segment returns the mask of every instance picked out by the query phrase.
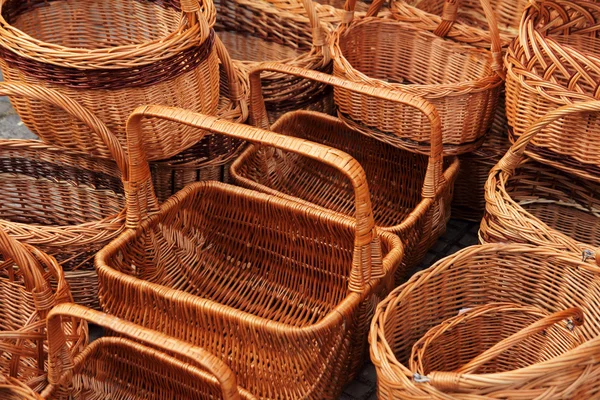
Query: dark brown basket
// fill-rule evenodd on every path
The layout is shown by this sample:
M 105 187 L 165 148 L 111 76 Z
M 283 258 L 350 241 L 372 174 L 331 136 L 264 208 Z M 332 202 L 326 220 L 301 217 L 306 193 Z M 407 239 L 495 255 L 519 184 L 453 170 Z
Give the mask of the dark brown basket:
M 251 105 L 254 122 L 264 127 L 269 126 L 264 119 L 265 107 L 260 92 L 260 73 L 271 72 L 284 73 L 337 87 L 342 87 L 358 95 L 363 95 L 413 107 L 427 116 L 431 122 L 431 153 L 427 156 L 408 152 L 369 137 L 349 128 L 337 118 L 314 112 L 300 111 L 285 114 L 270 128 L 274 132 L 330 146 L 353 156 L 365 170 L 372 197 L 375 223 L 383 230 L 398 235 L 405 245 L 404 264 L 396 270 L 395 283 L 400 284 L 425 255 L 428 249 L 444 231 L 448 219 L 453 186 L 458 170 L 458 160 L 452 156 L 445 164 L 441 154 L 441 133 L 439 129 L 439 117 L 432 105 L 411 95 L 383 90 L 373 91 L 369 87 L 315 72 L 278 64 L 264 64 L 251 71 L 251 89 L 253 96 Z M 231 176 L 234 181 L 242 186 L 329 211 L 351 216 L 355 213 L 352 188 L 348 185 L 346 176 L 337 169 L 310 158 L 283 152 L 263 146 L 250 146 L 232 165 Z

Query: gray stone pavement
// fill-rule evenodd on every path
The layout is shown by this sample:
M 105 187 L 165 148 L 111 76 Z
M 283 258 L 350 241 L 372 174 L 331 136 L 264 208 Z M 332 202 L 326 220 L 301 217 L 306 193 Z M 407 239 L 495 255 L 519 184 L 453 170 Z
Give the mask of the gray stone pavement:
M 459 220 L 450 220 L 446 232 L 430 250 L 421 265 L 413 272 L 429 267 L 438 260 L 467 246 L 477 244 L 477 236 L 478 224 Z M 358 375 L 356 379 L 345 388 L 340 400 L 372 400 L 377 398 L 376 391 L 376 375 L 375 368 L 371 363 L 367 363 Z M 0 138 L 25 138 L 29 139 L 36 138 L 21 122 L 6 97 L 0 97 Z M 97 338 L 102 334 L 100 330 L 92 329 L 91 334 L 92 338 Z

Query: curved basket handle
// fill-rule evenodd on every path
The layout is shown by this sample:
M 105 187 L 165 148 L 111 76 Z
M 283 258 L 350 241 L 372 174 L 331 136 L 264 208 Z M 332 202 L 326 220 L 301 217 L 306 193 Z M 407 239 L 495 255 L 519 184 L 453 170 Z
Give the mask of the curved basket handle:
M 312 0 L 300 0 L 307 14 L 312 31 L 312 42 L 314 47 L 320 51 L 323 56 L 322 66 L 327 66 L 331 60 L 331 57 L 328 39 L 329 32 L 324 23 L 322 23 L 319 17 L 315 6 Z
M 444 184 L 443 165 L 443 150 L 441 120 L 436 108 L 426 100 L 410 93 L 380 88 L 375 89 L 371 86 L 352 82 L 331 75 L 273 62 L 259 64 L 250 70 L 249 75 L 251 99 L 250 103 L 252 123 L 264 129 L 269 129 L 269 124 L 260 82 L 260 72 L 265 71 L 278 72 L 308 79 L 333 86 L 345 89 L 368 96 L 414 107 L 420 111 L 429 119 L 431 127 L 431 147 L 427 170 L 422 190 L 422 197 L 435 199 L 437 188 Z
M 186 359 L 189 363 L 199 365 L 216 377 L 221 386 L 222 393 L 225 400 L 239 400 L 240 398 L 236 382 L 236 378 L 232 371 L 218 358 L 204 349 L 152 330 L 137 325 L 110 315 L 75 304 L 60 304 L 50 311 L 47 319 L 48 335 L 49 370 L 48 377 L 51 384 L 56 385 L 65 371 L 73 368 L 73 361 L 66 347 L 65 335 L 62 329 L 62 322 L 61 317 L 66 316 L 87 321 L 107 329 L 119 335 L 125 336 L 137 341 L 172 354 L 176 354 L 179 359 Z M 49 387 L 42 396 L 50 389 Z
M 227 77 L 229 88 L 229 97 L 233 104 L 237 104 L 241 111 L 242 115 L 242 121 L 246 121 L 248 114 L 248 106 L 247 101 L 240 88 L 238 73 L 239 73 L 236 67 L 235 67 L 228 51 L 218 36 L 215 35 L 215 49 L 225 71 Z
M 84 123 L 103 143 L 125 178 L 128 170 L 127 158 L 124 150 L 116 137 L 106 126 L 101 120 L 84 107 L 74 100 L 58 91 L 41 86 L 21 83 L 12 83 L 0 82 L 0 95 L 12 97 L 15 96 L 47 102 L 62 109 L 70 115 Z M 66 143 L 53 143 L 51 140 L 49 144 L 78 151 L 85 151 L 79 147 L 77 143 L 70 145 Z M 46 141 L 42 131 L 38 134 L 42 140 Z
M 48 286 L 46 281 L 44 278 L 44 272 L 42 267 L 38 261 L 23 243 L 18 242 L 18 241 L 10 236 L 0 226 L 0 252 L 4 257 L 5 259 L 11 259 L 19 266 L 19 270 L 22 271 L 26 290 L 31 291 L 36 290 L 40 290 Z
M 211 26 L 216 22 L 216 9 L 212 0 L 203 0 L 203 8 L 201 5 L 199 0 L 181 0 L 180 3 L 182 13 L 187 17 L 187 21 L 189 25 L 193 25 L 197 24 L 199 27 L 199 37 L 204 38 L 208 36 Z M 183 17 L 180 23 L 184 23 Z
M 271 132 L 246 125 L 238 124 L 182 109 L 163 106 L 150 105 L 137 108 L 130 116 L 127 123 L 127 135 L 131 182 L 126 183 L 127 203 L 127 227 L 136 228 L 140 222 L 158 211 L 158 202 L 153 190 L 150 172 L 144 151 L 141 136 L 141 122 L 143 117 L 154 117 L 195 127 L 214 134 L 220 134 L 250 142 L 277 148 L 314 159 L 339 170 L 350 179 L 355 192 L 356 220 L 355 248 L 349 286 L 350 291 L 362 293 L 366 284 L 373 278 L 383 277 L 384 273 L 382 263 L 380 238 L 375 229 L 369 191 L 364 171 L 358 162 L 349 155 L 339 150 L 320 144 Z
M 582 310 L 576 306 L 565 310 L 554 313 L 535 322 L 527 327 L 497 343 L 493 346 L 457 370 L 450 372 L 432 372 L 427 375 L 428 382 L 433 386 L 443 391 L 461 391 L 462 375 L 471 374 L 484 363 L 494 358 L 532 335 L 547 329 L 559 322 L 567 318 L 571 317 L 574 325 L 581 326 L 584 322 L 584 315 Z

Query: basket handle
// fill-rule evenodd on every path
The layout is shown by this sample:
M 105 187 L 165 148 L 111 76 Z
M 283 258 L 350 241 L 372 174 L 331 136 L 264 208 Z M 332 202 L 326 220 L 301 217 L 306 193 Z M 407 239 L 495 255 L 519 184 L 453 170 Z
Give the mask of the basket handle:
M 130 116 L 127 123 L 127 131 L 128 151 L 130 159 L 130 181 L 125 184 L 127 196 L 127 228 L 135 228 L 142 221 L 158 211 L 158 202 L 153 190 L 150 172 L 144 151 L 141 135 L 141 120 L 145 117 L 159 118 L 195 127 L 214 134 L 220 134 L 257 144 L 273 147 L 311 158 L 338 169 L 349 178 L 354 188 L 356 209 L 356 228 L 353 262 L 349 285 L 351 291 L 361 293 L 372 278 L 378 278 L 384 276 L 380 239 L 375 229 L 369 191 L 364 171 L 358 162 L 349 155 L 339 150 L 320 144 L 271 132 L 246 125 L 238 124 L 183 109 L 153 105 L 138 107 Z
M 26 290 L 30 291 L 39 290 L 45 287 L 48 287 L 47 283 L 43 276 L 43 269 L 38 261 L 25 245 L 12 238 L 4 229 L 0 227 L 0 254 L 2 254 L 5 260 L 11 259 L 19 266 L 19 270 L 22 271 Z
M 245 121 L 248 115 L 248 109 L 247 100 L 241 91 L 238 76 L 239 72 L 235 67 L 228 51 L 218 36 L 215 35 L 215 48 L 218 56 L 222 64 L 226 74 L 229 87 L 229 97 L 233 104 L 237 104 L 241 111 L 242 115 L 242 120 Z
M 49 361 L 48 376 L 49 382 L 53 385 L 59 384 L 60 378 L 66 371 L 74 369 L 73 360 L 66 344 L 65 334 L 62 328 L 62 317 L 65 316 L 90 322 L 109 330 L 120 336 L 124 336 L 171 354 L 175 354 L 179 359 L 186 359 L 189 363 L 199 365 L 216 377 L 220 384 L 224 400 L 240 400 L 235 376 L 229 367 L 214 355 L 201 348 L 166 335 L 104 313 L 90 309 L 81 305 L 64 303 L 57 306 L 49 312 L 47 321 L 48 333 L 48 345 Z M 53 388 L 49 387 L 42 393 L 42 397 Z
M 288 74 L 345 89 L 368 96 L 410 106 L 419 110 L 429 119 L 431 127 L 431 147 L 427 170 L 422 190 L 422 197 L 435 199 L 437 188 L 444 184 L 443 165 L 443 149 L 441 120 L 436 108 L 426 100 L 410 93 L 380 88 L 376 89 L 370 86 L 353 82 L 319 72 L 273 62 L 259 64 L 250 70 L 249 75 L 251 99 L 250 104 L 251 110 L 250 114 L 254 124 L 264 129 L 269 129 L 269 124 L 260 82 L 260 72 L 267 71 Z
M 37 100 L 46 102 L 60 108 L 73 117 L 81 121 L 97 136 L 110 152 L 111 156 L 125 177 L 128 170 L 127 158 L 124 150 L 116 137 L 106 126 L 101 120 L 84 107 L 74 100 L 67 96 L 55 90 L 47 88 L 42 86 L 22 83 L 12 83 L 0 82 L 0 95 L 10 97 L 14 96 Z M 60 143 L 49 143 L 57 146 L 78 151 L 85 151 L 78 147 L 78 143 L 73 143 L 69 141 L 65 141 Z M 45 142 L 44 131 L 38 133 L 41 139 Z
M 329 32 L 320 19 L 313 0 L 300 0 L 307 14 L 312 31 L 312 40 L 313 46 L 319 50 L 323 56 L 322 66 L 328 65 L 331 60 L 331 57 L 328 39 Z
M 584 315 L 582 310 L 578 307 L 574 307 L 554 313 L 537 321 L 516 333 L 502 340 L 464 365 L 456 371 L 448 372 L 432 372 L 428 374 L 428 382 L 433 386 L 443 391 L 461 391 L 462 375 L 471 374 L 484 363 L 494 358 L 534 334 L 539 333 L 562 321 L 567 318 L 571 317 L 574 325 L 581 326 L 584 322 Z

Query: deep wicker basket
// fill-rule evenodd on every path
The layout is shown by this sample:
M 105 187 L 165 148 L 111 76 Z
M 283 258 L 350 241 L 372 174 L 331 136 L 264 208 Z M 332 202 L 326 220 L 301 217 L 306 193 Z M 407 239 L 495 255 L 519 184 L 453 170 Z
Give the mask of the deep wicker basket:
M 355 82 L 369 85 L 376 89 L 382 88 L 407 92 L 425 99 L 433 104 L 439 112 L 442 123 L 444 154 L 460 154 L 473 151 L 479 147 L 493 120 L 503 75 L 501 57 L 501 47 L 493 11 L 488 10 L 487 15 L 493 40 L 492 52 L 440 37 L 428 31 L 420 30 L 407 23 L 389 19 L 375 17 L 383 0 L 374 1 L 365 18 L 356 18 L 348 23 L 340 24 L 332 36 L 332 57 L 334 61 L 334 75 Z M 425 154 L 429 152 L 430 127 L 426 118 L 412 107 L 380 100 L 374 101 L 341 88 L 335 88 L 334 95 L 339 117 L 358 130 L 377 139 L 407 150 Z
M 49 385 L 41 394 L 42 399 L 55 400 L 66 400 L 74 398 L 97 399 L 168 399 L 177 400 L 199 399 L 248 400 L 256 398 L 237 386 L 235 377 L 229 368 L 214 356 L 200 348 L 109 315 L 74 304 L 63 304 L 54 308 L 48 316 L 49 344 Z M 64 331 L 65 326 L 60 320 L 66 317 L 75 318 L 93 323 L 120 337 L 105 336 L 85 346 L 81 352 L 73 358 L 67 351 L 68 338 Z
M 507 242 L 529 243 L 540 245 L 552 245 L 558 248 L 573 251 L 580 254 L 582 250 L 594 249 L 600 245 L 600 183 L 577 177 L 543 164 L 524 156 L 525 149 L 531 140 L 553 122 L 577 112 L 600 111 L 600 101 L 593 101 L 565 106 L 550 112 L 526 131 L 492 170 L 485 187 L 486 212 L 481 224 L 479 236 L 482 243 Z
M 428 117 L 431 122 L 432 147 L 428 156 L 410 153 L 352 130 L 337 118 L 314 112 L 298 111 L 285 114 L 271 127 L 272 131 L 285 135 L 324 144 L 348 153 L 358 161 L 365 170 L 372 197 L 375 223 L 381 229 L 398 235 L 404 243 L 405 253 L 403 265 L 396 270 L 395 283 L 400 284 L 425 255 L 429 248 L 445 230 L 450 214 L 449 208 L 452 197 L 452 189 L 458 170 L 458 160 L 454 156 L 445 161 L 441 155 L 441 132 L 439 128 L 439 117 L 432 105 L 411 95 L 381 89 L 374 91 L 369 87 L 319 73 L 278 64 L 264 64 L 251 71 L 251 91 L 253 95 L 251 111 L 255 124 L 268 129 L 264 103 L 260 94 L 260 74 L 278 72 L 349 90 L 356 96 L 363 95 L 376 99 L 414 107 Z M 231 179 L 239 185 L 329 211 L 351 216 L 355 213 L 352 188 L 347 184 L 347 178 L 338 170 L 311 158 L 283 152 L 264 146 L 250 146 L 231 166 Z
M 99 274 L 101 304 L 105 311 L 203 347 L 223 360 L 236 374 L 239 384 L 260 398 L 294 397 L 316 399 L 336 399 L 344 384 L 353 376 L 366 349 L 366 336 L 374 307 L 389 288 L 395 270 L 402 260 L 402 243 L 395 235 L 375 230 L 364 170 L 350 156 L 329 147 L 183 110 L 158 106 L 145 106 L 132 114 L 129 124 L 129 156 L 137 161 L 132 167 L 127 209 L 129 230 L 98 253 L 95 263 Z M 319 159 L 344 171 L 356 191 L 356 219 L 340 216 L 287 200 L 218 182 L 202 182 L 189 185 L 158 207 L 154 197 L 148 169 L 143 167 L 144 157 L 139 127 L 143 117 L 164 118 L 222 134 Z
M 587 399 L 598 398 L 600 391 L 596 377 L 600 369 L 600 323 L 597 311 L 600 297 L 600 267 L 582 261 L 579 255 L 560 251 L 553 247 L 518 244 L 487 244 L 464 249 L 438 262 L 427 270 L 418 273 L 379 304 L 370 331 L 371 358 L 377 370 L 379 399 L 475 399 L 508 398 L 512 400 L 549 399 Z M 412 349 L 431 329 L 455 317 L 463 310 L 499 302 L 509 302 L 524 307 L 532 306 L 551 314 L 575 307 L 580 308 L 553 315 L 554 322 L 573 312 L 577 318 L 580 310 L 585 317 L 582 325 L 575 328 L 583 343 L 573 348 L 557 348 L 546 357 L 544 351 L 533 353 L 533 343 L 538 337 L 542 342 L 553 337 L 549 327 L 546 337 L 534 334 L 539 324 L 551 321 L 544 319 L 529 330 L 522 331 L 482 353 L 477 348 L 479 341 L 448 334 L 439 340 L 440 345 L 452 348 L 444 355 L 449 361 L 448 369 L 441 365 L 441 370 L 423 375 L 410 368 Z M 527 351 L 510 355 L 501 353 L 526 334 L 531 334 Z M 497 356 L 496 361 L 508 356 L 511 363 L 507 370 L 487 371 L 484 366 L 495 366 L 484 362 L 490 356 Z M 476 357 L 471 364 L 457 365 L 463 355 Z M 475 366 L 481 366 L 482 371 L 472 370 Z M 502 328 L 510 329 L 510 324 L 503 324 Z M 482 329 L 493 329 L 488 325 Z
M 63 272 L 54 258 L 35 248 L 16 241 L 0 227 L 0 345 L 2 352 L 0 359 L 0 387 L 5 377 L 17 380 L 35 390 L 41 390 L 46 382 L 46 370 L 48 337 L 46 329 L 46 317 L 53 306 L 65 302 L 72 302 L 72 297 Z M 77 321 L 71 318 L 68 334 L 72 340 L 67 352 L 78 351 L 87 340 L 87 330 Z M 4 389 L 0 389 L 0 398 L 6 399 Z
M 0 225 L 19 240 L 37 247 L 55 257 L 64 269 L 75 301 L 93 307 L 98 307 L 97 288 L 97 279 L 92 260 L 95 253 L 124 229 L 125 217 L 125 196 L 121 179 L 123 171 L 127 170 L 127 162 L 123 148 L 102 122 L 79 104 L 55 91 L 37 86 L 3 82 L 0 86 L 0 95 L 8 95 L 14 102 L 26 98 L 49 104 L 64 111 L 87 126 L 95 135 L 89 135 L 91 141 L 98 142 L 97 148 L 107 149 L 117 163 L 97 158 L 92 155 L 46 145 L 36 140 L 0 140 Z M 42 139 L 46 139 L 46 131 L 52 137 L 51 127 L 39 133 Z M 77 147 L 75 140 L 71 146 Z
M 528 127 L 550 111 L 562 106 L 600 99 L 598 84 L 600 80 L 600 4 L 594 1 L 574 0 L 540 1 L 536 0 L 526 10 L 521 23 L 519 38 L 512 43 L 505 58 L 507 70 L 506 93 L 507 97 L 506 108 L 508 121 L 516 138 L 523 135 Z M 548 126 L 534 138 L 527 152 L 529 156 L 545 164 L 553 166 L 573 175 L 600 182 L 600 116 L 597 112 L 569 114 Z

